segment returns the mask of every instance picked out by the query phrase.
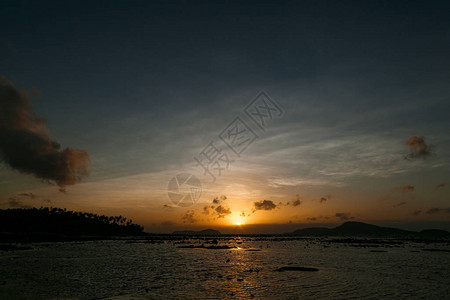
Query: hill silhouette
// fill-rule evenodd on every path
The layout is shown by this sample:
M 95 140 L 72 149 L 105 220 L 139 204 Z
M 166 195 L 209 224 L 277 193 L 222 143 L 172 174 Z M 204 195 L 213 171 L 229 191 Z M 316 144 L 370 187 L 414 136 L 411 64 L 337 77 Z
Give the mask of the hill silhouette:
M 143 227 L 122 216 L 108 216 L 82 212 L 68 211 L 66 209 L 42 207 L 41 208 L 0 210 L 0 231 L 2 239 L 9 239 L 22 236 L 62 236 L 100 236 L 123 235 L 132 235 L 143 234 Z
M 296 230 L 288 235 L 303 236 L 353 236 L 376 237 L 399 237 L 422 238 L 450 238 L 450 233 L 443 230 L 431 229 L 420 231 L 420 232 L 404 230 L 396 228 L 384 227 L 360 222 L 350 221 L 342 224 L 334 228 L 317 227 L 307 228 Z

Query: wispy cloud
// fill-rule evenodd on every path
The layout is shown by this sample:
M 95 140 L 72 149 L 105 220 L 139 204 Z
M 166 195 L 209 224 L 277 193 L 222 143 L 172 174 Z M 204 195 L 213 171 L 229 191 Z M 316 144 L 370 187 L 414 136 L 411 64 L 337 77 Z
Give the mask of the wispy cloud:
M 168 209 L 172 208 L 176 208 L 178 206 L 171 204 L 165 204 L 164 203 L 163 208 L 170 208 Z
M 395 187 L 391 190 L 394 191 L 400 191 L 404 193 L 406 193 L 414 191 L 414 186 L 408 185 L 404 185 L 406 186 L 401 186 Z
M 21 201 L 15 198 L 9 198 L 8 203 L 8 205 L 12 208 L 31 208 L 32 206 L 22 203 Z
M 439 208 L 433 207 L 435 208 L 431 208 L 425 212 L 428 214 L 434 214 L 443 212 L 448 213 L 450 213 L 450 208 Z
M 161 224 L 159 225 L 166 227 L 171 227 L 176 225 L 176 223 L 172 221 L 168 220 L 166 221 L 161 222 Z
M 336 213 L 335 216 L 336 217 L 343 221 L 354 219 L 354 218 L 350 213 L 346 213 L 340 212 L 341 213 Z
M 32 199 L 38 198 L 36 197 L 38 196 L 32 193 L 19 193 L 18 196 L 23 197 L 28 197 Z
M 306 220 L 311 221 L 323 220 L 327 220 L 331 217 L 325 216 L 318 216 L 314 217 L 307 217 Z
M 334 186 L 340 186 L 345 185 L 342 183 L 329 181 L 329 180 L 318 179 L 304 178 L 295 177 L 291 177 L 283 178 L 279 177 L 277 178 L 269 178 L 268 181 L 269 186 L 273 187 L 294 186 L 325 186 L 329 185 Z
M 442 182 L 436 185 L 436 189 L 444 188 L 446 186 L 446 182 Z

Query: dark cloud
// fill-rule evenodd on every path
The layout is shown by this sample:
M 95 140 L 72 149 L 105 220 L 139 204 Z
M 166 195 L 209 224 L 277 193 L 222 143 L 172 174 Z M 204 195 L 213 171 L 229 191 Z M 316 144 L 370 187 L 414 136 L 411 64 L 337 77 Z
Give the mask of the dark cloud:
M 302 203 L 301 198 L 299 195 L 296 195 L 296 200 L 292 201 L 293 202 L 289 201 L 285 204 L 288 206 L 292 206 L 295 207 L 300 205 Z M 284 204 L 281 202 L 280 201 L 279 206 L 281 206 Z
M 227 199 L 227 197 L 223 195 L 219 197 L 215 197 L 212 202 L 214 204 L 220 204 Z
M 61 145 L 50 138 L 49 133 L 46 127 L 46 119 L 36 114 L 31 108 L 29 99 L 26 93 L 15 88 L 13 84 L 4 77 L 0 75 L 0 161 L 2 161 L 10 167 L 22 173 L 31 174 L 44 180 L 53 181 L 61 187 L 78 183 L 82 177 L 88 175 L 89 155 L 87 151 L 75 149 L 69 147 L 61 151 Z
M 331 199 L 332 196 L 331 195 L 327 195 L 325 196 L 320 198 L 319 202 L 320 200 L 320 204 L 321 203 L 325 202 Z
M 408 203 L 406 202 L 400 202 L 400 203 L 393 205 L 393 207 L 397 207 L 402 206 Z
M 218 218 L 222 218 L 230 214 L 231 214 L 231 210 L 227 207 L 225 207 L 221 205 L 219 205 L 219 206 L 215 208 L 215 212 L 217 213 L 218 217 Z
M 212 201 L 213 202 L 211 203 L 215 205 L 206 205 L 203 208 L 202 213 L 206 215 L 209 215 L 213 217 L 222 218 L 232 213 L 229 207 L 222 203 L 227 199 L 227 197 L 223 195 L 219 197 L 215 197 Z
M 422 211 L 421 210 L 417 210 L 413 212 L 414 217 L 415 216 L 419 215 Z
M 433 214 L 443 212 L 450 213 L 450 208 L 431 208 L 425 212 L 428 214 Z
M 269 200 L 261 200 L 263 201 L 255 202 L 254 203 L 254 211 L 261 210 L 272 210 L 276 208 L 277 206 L 273 201 Z
M 198 221 L 195 217 L 195 211 L 193 210 L 188 210 L 182 217 L 183 223 L 196 223 Z
M 203 208 L 203 212 L 201 213 L 208 215 L 210 214 L 210 206 L 204 206 Z
M 436 184 L 436 189 L 443 188 L 446 186 L 446 182 L 443 182 L 439 183 L 437 186 Z
M 343 221 L 348 220 L 354 219 L 354 217 L 352 217 L 350 213 L 336 213 L 335 216 L 336 217 Z
M 299 199 L 296 200 L 291 202 L 292 201 L 288 201 L 286 204 L 286 206 L 291 206 L 291 205 L 295 207 L 300 205 L 301 203 L 302 205 L 302 201 Z M 282 206 L 283 204 L 283 202 L 281 202 L 277 204 L 279 205 L 277 206 Z
M 295 206 L 299 206 L 301 203 L 301 201 L 302 200 L 298 199 L 292 202 L 292 206 L 297 207 Z
M 302 203 L 301 198 L 299 194 L 296 194 L 296 200 L 295 200 L 291 202 L 290 201 L 286 203 L 288 204 L 285 205 L 289 205 L 287 206 L 291 205 L 295 207 L 300 205 Z M 280 204 L 281 206 L 281 203 Z
M 395 187 L 391 190 L 394 191 L 400 191 L 404 193 L 410 192 L 414 191 L 414 186 L 408 185 L 404 186 Z
M 410 148 L 410 153 L 404 157 L 406 158 L 404 159 L 409 159 L 424 158 L 431 154 L 432 148 L 432 146 L 427 145 L 425 141 L 424 137 L 412 136 L 404 144 Z

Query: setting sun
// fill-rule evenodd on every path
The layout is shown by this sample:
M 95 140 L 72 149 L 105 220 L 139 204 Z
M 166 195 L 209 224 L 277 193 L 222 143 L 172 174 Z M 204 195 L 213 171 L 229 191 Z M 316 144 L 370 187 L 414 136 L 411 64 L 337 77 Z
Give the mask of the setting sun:
M 240 226 L 245 224 L 245 217 L 234 212 L 233 213 L 231 217 L 231 222 L 233 225 Z

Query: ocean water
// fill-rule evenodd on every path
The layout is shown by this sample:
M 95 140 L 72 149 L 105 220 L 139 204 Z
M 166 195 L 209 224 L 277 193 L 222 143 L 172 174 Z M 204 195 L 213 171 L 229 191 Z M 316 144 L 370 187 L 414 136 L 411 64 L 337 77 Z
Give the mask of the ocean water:
M 0 251 L 0 299 L 401 299 L 450 299 L 450 243 L 388 242 L 369 244 L 342 242 L 338 243 L 320 239 L 289 240 L 274 238 L 246 238 L 219 238 L 219 245 L 238 246 L 234 249 L 178 248 L 187 245 L 199 245 L 212 241 L 195 239 L 180 241 L 166 240 L 157 242 L 116 240 L 104 241 L 46 243 L 32 244 L 30 250 Z M 287 266 L 312 267 L 320 270 L 315 272 L 293 271 L 278 272 L 278 268 Z

